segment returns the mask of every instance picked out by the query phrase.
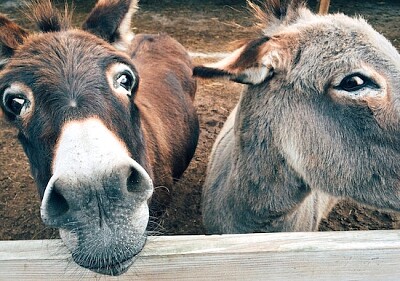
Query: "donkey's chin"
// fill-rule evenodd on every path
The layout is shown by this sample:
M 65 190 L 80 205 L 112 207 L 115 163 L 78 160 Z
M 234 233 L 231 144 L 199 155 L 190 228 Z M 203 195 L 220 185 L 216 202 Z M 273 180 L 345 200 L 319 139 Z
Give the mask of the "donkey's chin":
M 132 248 L 134 249 L 126 249 L 127 245 L 123 246 L 119 248 L 114 248 L 113 251 L 106 254 L 102 253 L 98 253 L 88 257 L 86 253 L 82 252 L 81 250 L 77 250 L 71 254 L 75 262 L 82 267 L 86 268 L 97 273 L 114 276 L 117 276 L 125 273 L 134 262 L 137 258 L 137 256 L 141 251 L 144 247 L 146 238 L 143 237 L 142 241 L 138 241 Z M 125 249 L 127 253 L 122 256 L 117 257 L 116 253 L 122 253 Z M 98 255 L 102 255 L 102 258 L 98 258 Z
M 118 245 L 109 245 L 110 252 L 106 249 L 98 250 L 100 249 L 94 250 L 88 253 L 84 246 L 80 248 L 79 244 L 86 244 L 84 243 L 79 243 L 76 235 L 72 232 L 60 229 L 60 235 L 64 243 L 72 254 L 72 257 L 76 264 L 82 267 L 90 270 L 94 272 L 106 275 L 117 276 L 125 273 L 134 262 L 146 243 L 146 234 L 144 233 L 135 237 L 131 242 Z
M 136 256 L 133 257 L 128 259 L 124 261 L 116 263 L 117 264 L 110 264 L 100 267 L 85 267 L 88 269 L 97 273 L 99 273 L 105 275 L 118 276 L 128 271 L 129 267 L 133 264 L 136 259 Z M 81 265 L 84 267 L 86 266 Z

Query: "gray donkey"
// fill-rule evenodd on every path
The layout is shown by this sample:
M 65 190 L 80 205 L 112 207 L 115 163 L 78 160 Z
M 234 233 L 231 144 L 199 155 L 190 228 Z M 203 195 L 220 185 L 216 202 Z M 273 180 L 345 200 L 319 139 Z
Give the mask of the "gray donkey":
M 289 231 L 315 231 L 323 218 L 340 198 L 351 198 L 360 203 L 381 209 L 400 211 L 400 55 L 393 46 L 362 19 L 354 19 L 341 14 L 323 16 L 315 15 L 300 1 L 268 1 L 261 7 L 250 3 L 256 15 L 263 22 L 263 35 L 246 44 L 221 61 L 210 65 L 194 67 L 194 76 L 206 78 L 223 78 L 247 85 L 237 105 L 226 122 L 214 145 L 203 192 L 202 208 L 205 227 L 209 233 L 235 233 Z

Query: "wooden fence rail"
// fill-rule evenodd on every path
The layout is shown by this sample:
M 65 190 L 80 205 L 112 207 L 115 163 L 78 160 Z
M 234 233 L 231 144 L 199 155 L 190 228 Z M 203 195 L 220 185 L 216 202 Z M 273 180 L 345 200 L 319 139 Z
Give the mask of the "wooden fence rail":
M 400 230 L 387 231 L 322 232 L 310 233 L 286 233 L 210 236 L 172 236 L 150 237 L 144 250 L 138 259 L 128 272 L 118 277 L 105 277 L 81 268 L 73 263 L 60 240 L 6 241 L 0 242 L 0 280 L 143 280 L 308 280 L 400 280 Z

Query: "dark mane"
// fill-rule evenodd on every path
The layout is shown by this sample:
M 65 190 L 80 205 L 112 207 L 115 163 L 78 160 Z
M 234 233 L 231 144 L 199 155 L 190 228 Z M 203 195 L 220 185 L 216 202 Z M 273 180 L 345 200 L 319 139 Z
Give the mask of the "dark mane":
M 32 21 L 32 23 L 36 25 L 39 30 L 43 32 L 55 32 L 63 30 L 66 30 L 71 27 L 71 21 L 72 13 L 67 4 L 65 4 L 64 13 L 60 12 L 51 2 L 50 0 L 26 0 L 26 11 L 24 11 L 25 16 Z

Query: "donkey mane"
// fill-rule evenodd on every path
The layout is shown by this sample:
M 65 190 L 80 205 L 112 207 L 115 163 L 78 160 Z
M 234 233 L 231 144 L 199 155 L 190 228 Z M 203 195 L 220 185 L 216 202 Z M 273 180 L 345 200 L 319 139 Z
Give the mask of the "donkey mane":
M 251 0 L 247 0 L 248 6 L 251 13 L 255 19 L 256 25 L 266 33 L 265 27 L 267 27 L 269 33 L 273 33 L 278 28 L 282 25 L 287 25 L 291 23 L 298 18 L 299 9 L 307 7 L 304 0 L 273 0 L 266 2 L 262 1 L 252 2 Z
M 71 10 L 66 2 L 65 7 L 63 13 L 58 10 L 51 2 L 50 0 L 30 0 L 26 2 L 26 8 L 24 13 L 27 18 L 34 24 L 35 24 L 40 31 L 45 33 L 48 32 L 56 32 L 69 29 L 71 27 L 72 11 L 72 7 Z

